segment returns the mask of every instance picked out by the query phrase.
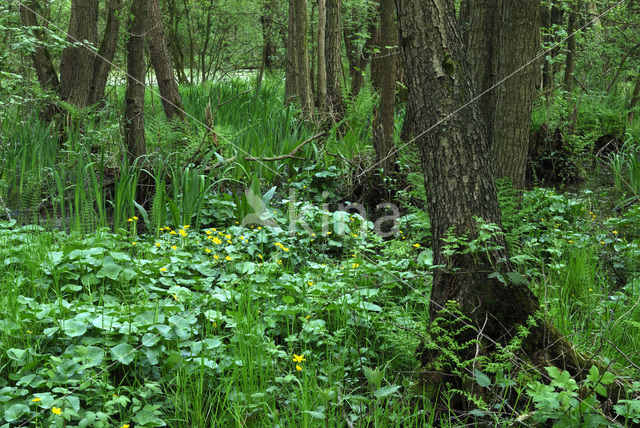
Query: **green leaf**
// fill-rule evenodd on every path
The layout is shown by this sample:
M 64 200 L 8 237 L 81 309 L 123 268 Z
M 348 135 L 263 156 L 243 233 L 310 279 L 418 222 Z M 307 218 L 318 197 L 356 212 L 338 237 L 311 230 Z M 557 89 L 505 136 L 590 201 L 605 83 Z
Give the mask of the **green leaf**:
M 87 330 L 86 323 L 77 321 L 77 320 L 72 319 L 64 322 L 64 326 L 63 328 L 66 335 L 70 337 L 76 337 L 81 336 L 85 334 Z
M 475 376 L 476 380 L 476 383 L 481 387 L 485 388 L 491 385 L 491 381 L 489 377 L 478 369 L 474 369 Z
M 133 360 L 136 354 L 135 348 L 127 343 L 123 343 L 113 347 L 110 349 L 112 358 L 125 365 L 130 364 Z
M 112 262 L 110 263 L 105 263 L 101 269 L 96 274 L 97 278 L 102 278 L 106 277 L 113 280 L 117 279 L 119 274 L 122 269 L 122 267 Z
M 286 295 L 282 297 L 283 302 L 286 304 L 294 304 L 295 302 L 295 298 L 289 295 Z
M 401 387 L 402 386 L 396 385 L 391 385 L 377 389 L 374 393 L 374 396 L 379 399 L 384 398 L 397 392 Z
M 12 405 L 6 409 L 4 413 L 4 417 L 7 422 L 11 422 L 15 421 L 23 415 L 29 413 L 29 407 L 24 404 L 18 403 Z
M 8 358 L 15 361 L 22 361 L 24 358 L 27 352 L 26 350 L 19 349 L 15 348 L 11 348 L 6 351 Z
M 148 403 L 141 411 L 137 412 L 133 419 L 135 423 L 142 426 L 155 427 L 160 427 L 167 425 L 158 417 L 161 413 L 158 409 L 157 405 L 153 406 Z

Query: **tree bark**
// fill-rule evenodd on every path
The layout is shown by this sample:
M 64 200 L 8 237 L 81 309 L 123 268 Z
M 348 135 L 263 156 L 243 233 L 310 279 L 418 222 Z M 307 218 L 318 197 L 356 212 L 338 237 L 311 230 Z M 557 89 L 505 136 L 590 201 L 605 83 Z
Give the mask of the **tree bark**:
M 144 122 L 144 98 L 145 90 L 144 79 L 145 71 L 144 48 L 144 39 L 147 28 L 147 20 L 150 3 L 156 0 L 135 0 L 131 2 L 130 21 L 128 30 L 129 38 L 127 45 L 127 86 L 125 96 L 124 134 L 127 153 L 131 164 L 136 159 L 146 154 L 146 148 Z
M 103 38 L 93 65 L 93 78 L 91 86 L 89 101 L 90 106 L 104 100 L 106 84 L 117 46 L 120 23 L 120 15 L 123 5 L 122 0 L 107 0 L 108 8 L 108 13 Z
M 318 70 L 317 75 L 317 106 L 319 111 L 326 111 L 327 89 L 326 51 L 326 45 L 325 41 L 326 35 L 326 0 L 318 0 L 318 11 L 317 46 L 317 66 Z
M 39 83 L 44 90 L 54 92 L 58 92 L 60 84 L 57 73 L 53 65 L 50 54 L 45 44 L 45 37 L 44 32 L 40 29 L 36 13 L 39 9 L 39 5 L 36 0 L 28 0 L 20 4 L 20 13 L 21 23 L 23 27 L 32 27 L 32 31 L 38 42 L 31 55 L 32 60 L 35 68 Z
M 327 86 L 327 112 L 334 122 L 339 122 L 342 118 L 344 114 L 344 105 L 341 87 L 342 70 L 341 51 L 342 28 L 341 21 L 341 14 L 342 0 L 327 0 L 326 7 L 326 27 L 325 50 Z
M 573 74 L 575 69 L 576 49 L 576 39 L 574 33 L 576 31 L 579 6 L 579 2 L 575 2 L 573 7 L 569 15 L 567 31 L 568 36 L 567 41 L 567 52 L 565 65 L 564 82 L 565 88 L 570 95 L 573 90 L 574 82 Z
M 480 109 L 486 126 L 487 138 L 494 158 L 496 178 L 508 177 L 515 188 L 524 189 L 529 149 L 529 135 L 532 106 L 536 91 L 535 85 L 538 74 L 536 60 L 518 72 L 522 66 L 530 62 L 535 58 L 538 47 L 540 0 L 501 0 L 497 2 L 490 0 L 470 0 L 469 32 L 467 40 L 467 51 L 470 61 L 474 85 L 480 96 Z
M 494 69 L 496 28 L 498 9 L 495 0 L 468 0 L 470 13 L 469 18 L 469 28 L 467 38 L 467 50 L 475 89 L 479 95 L 487 91 L 495 83 Z M 479 103 L 484 122 L 487 126 L 487 137 L 490 145 L 492 138 L 492 116 L 494 99 L 491 92 L 481 95 Z
M 150 7 L 148 12 L 149 38 L 149 46 L 151 61 L 155 73 L 164 111 L 168 120 L 178 119 L 182 121 L 186 120 L 183 105 L 179 91 L 177 81 L 173 69 L 170 55 L 164 32 L 164 25 L 158 2 L 158 0 L 147 0 Z
M 500 20 L 496 23 L 498 27 L 498 35 L 493 60 L 496 82 L 502 82 L 490 93 L 495 100 L 492 104 L 490 140 L 495 167 L 496 178 L 508 178 L 516 189 L 524 189 L 526 184 L 526 171 L 529 155 L 530 130 L 532 109 L 536 94 L 535 86 L 539 75 L 539 61 L 533 61 L 539 47 L 539 26 L 540 0 L 500 0 Z M 525 68 L 520 68 L 527 64 Z
M 289 0 L 289 22 L 286 55 L 286 67 L 285 100 L 286 104 L 293 103 L 297 104 L 302 108 L 303 112 L 307 117 L 311 117 L 313 113 L 313 103 L 309 78 L 309 56 L 307 44 L 308 16 L 307 18 L 307 0 Z
M 631 98 L 629 103 L 628 110 L 628 115 L 627 120 L 630 127 L 633 122 L 635 114 L 635 109 L 640 99 L 640 70 L 636 78 L 635 83 Z
M 373 132 L 372 132 L 374 148 L 376 152 L 377 159 L 385 174 L 389 174 L 394 168 L 396 157 L 394 152 L 393 135 L 395 127 L 395 101 L 396 79 L 396 56 L 398 40 L 398 31 L 395 16 L 395 9 L 394 0 L 379 0 L 380 25 L 378 39 L 379 54 L 372 61 L 372 79 L 373 87 L 380 93 L 380 99 L 378 107 L 374 112 L 374 117 L 372 123 Z
M 62 99 L 78 107 L 84 107 L 89 105 L 95 59 L 94 48 L 97 42 L 98 0 L 72 0 L 71 14 L 67 41 L 72 45 L 64 48 L 60 66 L 60 95 Z
M 450 233 L 474 239 L 478 234 L 475 216 L 499 225 L 501 221 L 493 178 L 493 169 L 481 114 L 477 101 L 450 117 L 451 112 L 473 99 L 474 93 L 470 69 L 466 59 L 452 2 L 445 0 L 396 0 L 400 33 L 400 42 L 409 84 L 409 103 L 419 129 L 428 129 L 437 124 L 430 132 L 423 135 L 416 141 L 424 171 L 435 264 L 447 267 L 435 273 L 432 289 L 430 314 L 433 319 L 450 299 L 457 301 L 462 311 L 470 317 L 477 326 L 484 326 L 483 332 L 495 340 L 500 340 L 517 325 L 521 324 L 538 309 L 538 301 L 527 287 L 510 283 L 504 284 L 487 276 L 492 272 L 509 270 L 503 235 L 497 234 L 492 241 L 501 248 L 476 257 L 468 254 L 445 255 L 443 239 Z

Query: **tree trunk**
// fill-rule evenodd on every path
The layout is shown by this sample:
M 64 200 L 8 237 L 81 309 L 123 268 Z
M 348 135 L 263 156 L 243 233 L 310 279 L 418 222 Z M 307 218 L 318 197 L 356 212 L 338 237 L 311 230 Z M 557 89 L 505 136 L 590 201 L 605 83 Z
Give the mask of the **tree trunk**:
M 186 119 L 180 94 L 178 90 L 178 85 L 175 77 L 167 44 L 164 33 L 164 26 L 158 2 L 158 0 L 147 0 L 150 7 L 148 12 L 149 38 L 149 46 L 151 61 L 155 73 L 158 86 L 162 99 L 162 103 L 167 119 L 171 120 L 176 118 L 182 121 Z
M 341 14 L 342 0 L 327 0 L 326 7 L 326 27 L 325 50 L 327 86 L 327 111 L 334 122 L 339 122 L 342 118 L 344 114 L 344 105 L 341 87 L 342 70 L 341 51 L 342 28 L 341 23 Z
M 144 39 L 147 28 L 147 20 L 150 3 L 157 0 L 133 0 L 131 4 L 129 30 L 128 28 L 129 38 L 127 45 L 127 86 L 125 96 L 124 134 L 127 153 L 131 164 L 136 159 L 146 154 L 145 132 L 144 125 L 144 96 L 145 92 L 144 77 L 145 71 L 144 48 Z
M 547 53 L 543 68 L 543 90 L 550 93 L 555 84 L 555 67 L 552 63 L 554 58 L 559 54 L 559 47 L 555 47 Z M 563 19 L 563 11 L 559 6 L 558 8 L 557 0 L 554 0 L 550 6 L 550 10 L 548 12 L 548 23 L 547 28 L 552 29 L 561 24 Z M 554 35 L 549 35 L 546 39 L 547 44 L 550 45 L 554 44 L 558 41 Z M 550 101 L 550 95 L 547 100 Z
M 400 42 L 409 84 L 409 103 L 418 128 L 432 130 L 417 139 L 425 179 L 435 264 L 447 266 L 434 274 L 430 310 L 431 318 L 435 317 L 449 300 L 456 300 L 463 312 L 469 316 L 477 326 L 484 326 L 484 333 L 495 340 L 499 340 L 517 325 L 521 324 L 538 309 L 538 301 L 528 288 L 487 278 L 491 272 L 508 270 L 507 255 L 503 236 L 498 234 L 492 240 L 503 249 L 486 252 L 487 256 L 479 255 L 476 261 L 471 254 L 459 254 L 448 257 L 443 251 L 443 239 L 451 232 L 455 236 L 467 235 L 470 240 L 477 236 L 476 216 L 499 225 L 501 220 L 493 179 L 491 158 L 478 103 L 474 102 L 454 115 L 449 114 L 474 98 L 473 86 L 452 2 L 445 0 L 396 0 L 400 30 Z
M 46 91 L 57 92 L 59 89 L 59 83 L 58 76 L 52 62 L 51 57 L 45 43 L 45 37 L 44 32 L 40 29 L 36 13 L 40 7 L 36 0 L 30 0 L 20 3 L 20 13 L 21 23 L 23 27 L 32 27 L 32 31 L 38 42 L 32 51 L 31 56 L 41 87 Z
M 528 160 L 532 108 L 536 95 L 535 85 L 539 75 L 539 61 L 532 61 L 536 56 L 539 45 L 539 26 L 540 0 L 500 0 L 497 42 L 494 52 L 493 64 L 496 83 L 502 81 L 490 94 L 495 100 L 492 105 L 490 141 L 495 167 L 496 178 L 508 177 L 515 189 L 524 189 L 526 182 L 526 171 Z M 525 64 L 530 64 L 522 69 Z
M 95 59 L 94 48 L 97 42 L 98 0 L 72 0 L 71 14 L 67 41 L 73 45 L 66 47 L 63 51 L 60 67 L 60 95 L 62 99 L 78 107 L 84 107 L 89 105 Z
M 395 127 L 395 115 L 396 63 L 396 51 L 398 32 L 395 17 L 395 9 L 394 0 L 379 0 L 380 25 L 378 39 L 379 54 L 372 61 L 372 80 L 373 86 L 380 94 L 379 106 L 375 112 L 372 124 L 373 145 L 377 155 L 377 159 L 385 174 L 389 174 L 394 168 L 396 157 L 394 152 L 393 135 Z
M 640 99 L 640 71 L 637 76 L 631 98 L 629 103 L 628 110 L 628 118 L 627 118 L 629 126 L 631 126 L 633 122 L 635 114 L 635 109 Z
M 468 0 L 470 12 L 469 19 L 469 28 L 467 38 L 467 52 L 470 64 L 475 89 L 479 95 L 484 93 L 495 83 L 494 68 L 493 63 L 495 59 L 495 43 L 498 8 L 495 0 Z M 495 100 L 492 96 L 492 92 L 488 92 L 479 99 L 480 110 L 487 130 L 487 138 L 491 146 L 491 140 L 493 104 Z
M 307 0 L 289 0 L 289 22 L 286 55 L 286 71 L 285 94 L 285 102 L 298 104 L 302 108 L 303 112 L 307 117 L 311 117 L 313 113 L 313 103 L 309 78 L 309 57 L 307 43 L 307 31 L 308 27 L 307 6 Z
M 317 77 L 317 106 L 319 111 L 326 111 L 327 89 L 326 51 L 325 37 L 326 39 L 326 0 L 318 0 L 318 14 L 317 49 L 317 66 L 318 70 Z
M 492 152 L 495 165 L 496 178 L 508 177 L 515 188 L 521 189 L 525 187 L 526 168 L 529 150 L 529 135 L 532 105 L 535 95 L 535 85 L 537 77 L 537 60 L 518 72 L 522 66 L 534 59 L 538 48 L 538 41 L 540 0 L 499 0 L 497 6 L 493 0 L 470 0 L 469 32 L 467 40 L 467 49 L 474 83 L 479 95 L 481 113 L 486 125 L 487 139 Z
M 468 44 L 468 35 L 470 15 L 471 14 L 470 5 L 470 0 L 462 0 L 460 4 L 460 8 L 458 17 L 458 21 L 464 45 L 467 46 Z
M 576 49 L 576 39 L 574 33 L 576 31 L 579 6 L 579 2 L 575 2 L 568 19 L 568 23 L 567 32 L 568 36 L 567 41 L 567 52 L 565 65 L 564 82 L 565 89 L 566 89 L 570 97 L 573 90 L 574 80 L 573 74 L 575 69 Z
M 105 94 L 105 90 L 108 77 L 114 57 L 117 45 L 120 23 L 120 16 L 122 8 L 122 0 L 107 0 L 108 6 L 108 13 L 103 38 L 93 65 L 93 77 L 89 101 L 90 106 L 104 100 Z

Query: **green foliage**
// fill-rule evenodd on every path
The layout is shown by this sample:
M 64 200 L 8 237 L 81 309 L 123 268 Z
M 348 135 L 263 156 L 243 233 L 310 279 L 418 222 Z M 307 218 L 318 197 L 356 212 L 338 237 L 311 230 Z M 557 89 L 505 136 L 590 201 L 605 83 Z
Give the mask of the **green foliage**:
M 578 425 L 586 427 L 599 427 L 608 425 L 607 420 L 602 413 L 598 396 L 607 397 L 606 387 L 615 382 L 616 376 L 609 372 L 600 373 L 596 366 L 592 366 L 584 381 L 579 384 L 573 379 L 567 371 L 552 367 L 546 367 L 551 383 L 547 385 L 537 381 L 528 385 L 527 394 L 532 398 L 536 410 L 533 415 L 534 421 L 543 423 L 549 420 L 554 422 L 553 427 L 572 427 Z

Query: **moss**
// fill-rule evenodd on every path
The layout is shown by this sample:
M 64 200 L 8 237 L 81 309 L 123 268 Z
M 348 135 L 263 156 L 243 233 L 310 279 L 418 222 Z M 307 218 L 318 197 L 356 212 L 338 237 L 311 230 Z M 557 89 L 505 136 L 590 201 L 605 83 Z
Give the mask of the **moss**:
M 445 72 L 449 77 L 453 77 L 454 73 L 455 73 L 456 69 L 455 65 L 453 61 L 450 57 L 449 55 L 445 55 L 444 62 L 443 60 L 442 67 Z

